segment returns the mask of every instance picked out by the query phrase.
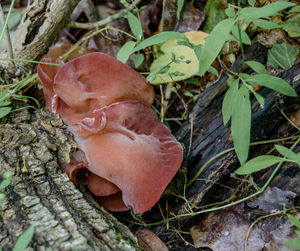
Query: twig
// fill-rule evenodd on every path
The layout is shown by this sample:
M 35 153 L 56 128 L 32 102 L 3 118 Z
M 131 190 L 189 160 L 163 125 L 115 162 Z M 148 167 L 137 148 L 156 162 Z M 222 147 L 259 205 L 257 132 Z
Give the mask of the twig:
M 282 214 L 284 214 L 284 210 L 280 210 L 282 211 L 279 211 L 263 216 L 260 217 L 253 222 L 248 229 L 245 239 L 245 241 L 244 250 L 247 251 L 248 249 L 248 240 L 250 236 L 252 230 L 257 223 L 262 220 L 269 217 L 276 216 Z M 294 209 L 296 208 L 291 208 L 287 209 L 287 211 L 289 211 Z
M 89 23 L 83 23 L 72 21 L 68 24 L 68 26 L 73 28 L 88 29 L 93 29 L 101 27 L 106 25 L 114 20 L 118 19 L 122 17 L 137 6 L 141 1 L 142 0 L 136 0 L 126 8 L 117 13 L 106 18 L 97 22 Z
M 63 55 L 62 56 L 61 55 L 59 59 L 64 62 L 70 55 L 86 41 L 90 39 L 94 36 L 105 31 L 111 30 L 119 32 L 124 34 L 132 38 L 135 38 L 130 34 L 117 28 L 112 27 L 110 26 L 106 26 L 106 27 L 99 29 L 95 29 L 97 30 L 90 31 L 78 41 Z

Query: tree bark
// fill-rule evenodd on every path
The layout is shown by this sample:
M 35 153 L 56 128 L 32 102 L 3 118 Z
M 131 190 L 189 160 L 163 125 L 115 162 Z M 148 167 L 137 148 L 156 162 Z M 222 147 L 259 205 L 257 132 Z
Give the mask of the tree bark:
M 0 208 L 0 246 L 5 250 L 11 250 L 15 244 L 19 236 L 31 225 L 35 226 L 35 233 L 30 244 L 31 250 L 44 250 L 49 247 L 55 250 L 133 250 L 140 249 L 133 234 L 123 225 L 117 221 L 114 217 L 98 206 L 84 187 L 76 188 L 58 164 L 58 156 L 68 162 L 70 153 L 77 145 L 72 136 L 67 130 L 62 120 L 57 116 L 44 109 L 34 112 L 28 108 L 20 108 L 19 112 L 15 110 L 6 118 L 0 121 L 0 160 L 2 167 L 0 173 L 0 181 L 4 173 L 10 170 L 13 174 L 12 182 L 5 190 L 6 197 Z M 15 58 L 31 60 L 40 60 L 69 19 L 72 12 L 79 0 L 29 0 L 28 6 L 21 22 L 16 31 L 12 33 L 13 51 Z M 13 68 L 10 63 L 5 64 L 1 63 L 2 71 L 13 73 L 18 69 L 23 73 L 33 69 L 37 65 L 26 62 L 16 62 L 17 68 Z M 1 51 L 1 58 L 7 58 L 6 52 Z
M 69 154 L 76 145 L 70 132 L 66 131 L 65 126 L 60 118 L 45 109 L 37 111 L 30 116 L 30 111 L 26 108 L 13 113 L 4 121 L 0 125 L 0 159 L 2 166 L 0 176 L 7 171 L 11 171 L 13 175 L 12 182 L 5 190 L 6 198 L 0 208 L 0 244 L 4 250 L 11 250 L 19 236 L 31 225 L 35 226 L 35 233 L 30 245 L 34 250 L 44 250 L 49 246 L 54 250 L 134 250 L 139 249 L 135 238 L 129 230 L 111 215 L 97 205 L 88 193 L 81 187 L 82 192 L 77 189 L 57 163 L 58 155 L 66 161 L 69 161 Z
M 53 43 L 57 37 L 58 34 L 62 29 L 70 20 L 70 15 L 80 0 L 28 0 L 28 6 L 20 24 L 15 32 L 11 32 L 14 57 L 18 59 L 33 60 L 40 60 L 43 55 L 45 55 L 48 49 Z M 23 72 L 33 70 L 36 65 L 26 62 L 15 62 L 16 66 Z M 1 65 L 5 70 L 11 70 L 11 65 L 7 63 Z M 1 54 L 1 58 L 7 58 L 7 53 L 3 52 Z

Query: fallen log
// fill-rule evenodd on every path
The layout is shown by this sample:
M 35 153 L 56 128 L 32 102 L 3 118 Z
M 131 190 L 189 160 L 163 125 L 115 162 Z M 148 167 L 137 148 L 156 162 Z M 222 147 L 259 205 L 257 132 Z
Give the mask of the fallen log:
M 191 179 L 207 161 L 225 150 L 233 147 L 233 143 L 231 138 L 230 123 L 224 126 L 222 118 L 221 110 L 224 93 L 227 87 L 227 77 L 224 73 L 217 82 L 205 90 L 201 95 L 190 116 L 190 120 L 181 126 L 176 136 L 179 140 L 184 143 L 189 154 L 187 164 Z M 282 123 L 285 119 L 281 113 L 280 109 L 284 110 L 288 109 L 289 113 L 295 112 L 299 107 L 300 102 L 299 97 L 293 98 L 280 95 L 276 92 L 269 89 L 265 88 L 260 91 L 265 100 L 265 105 L 262 109 L 256 100 L 252 99 L 252 117 L 251 142 L 266 139 L 271 131 Z M 197 179 L 188 189 L 186 196 L 187 201 L 195 205 L 199 205 L 212 187 L 218 180 L 225 176 L 238 167 L 238 162 L 235 154 L 233 151 L 223 155 L 210 163 L 200 174 Z M 300 89 L 300 63 L 299 61 L 290 69 L 282 72 L 277 76 L 282 78 L 292 85 L 299 95 Z M 265 64 L 267 48 L 257 43 L 250 46 L 246 53 L 246 60 L 255 60 Z M 188 211 L 187 204 L 183 203 L 177 207 L 177 214 L 185 213 Z M 241 57 L 232 67 L 232 71 L 238 71 L 241 65 Z M 247 73 L 252 72 L 248 68 Z
M 55 250 L 134 250 L 139 249 L 135 238 L 131 232 L 111 215 L 97 205 L 93 199 L 82 187 L 80 192 L 73 184 L 58 164 L 58 156 L 68 162 L 70 152 L 76 145 L 70 132 L 66 131 L 66 127 L 61 119 L 47 110 L 42 109 L 32 114 L 27 107 L 18 112 L 13 112 L 5 122 L 0 123 L 0 160 L 2 167 L 0 173 L 1 178 L 6 171 L 13 172 L 12 181 L 5 191 L 6 198 L 0 208 L 0 246 L 5 250 L 11 250 L 19 236 L 32 224 L 36 229 L 30 246 L 35 250 L 44 250 L 49 247 Z

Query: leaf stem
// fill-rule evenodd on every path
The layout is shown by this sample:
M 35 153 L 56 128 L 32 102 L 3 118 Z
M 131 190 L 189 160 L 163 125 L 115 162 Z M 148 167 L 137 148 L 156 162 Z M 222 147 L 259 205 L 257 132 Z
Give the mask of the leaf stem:
M 241 32 L 241 25 L 242 24 L 238 23 L 238 27 L 239 39 L 240 46 L 242 55 L 242 59 L 243 59 L 241 68 L 240 72 L 243 72 L 244 67 L 246 59 L 245 58 L 245 54 L 242 41 Z
M 235 148 L 233 147 L 228 149 L 227 149 L 218 154 L 217 154 L 210 159 L 205 163 L 201 167 L 195 175 L 189 182 L 187 185 L 188 186 L 189 186 L 194 182 L 195 182 L 200 175 L 203 171 L 211 162 L 225 154 L 235 150 Z M 288 137 L 279 139 L 268 140 L 255 142 L 250 143 L 250 146 L 254 146 L 257 145 L 275 143 L 280 141 L 284 141 L 288 140 L 296 138 L 294 137 L 296 136 L 292 136 Z

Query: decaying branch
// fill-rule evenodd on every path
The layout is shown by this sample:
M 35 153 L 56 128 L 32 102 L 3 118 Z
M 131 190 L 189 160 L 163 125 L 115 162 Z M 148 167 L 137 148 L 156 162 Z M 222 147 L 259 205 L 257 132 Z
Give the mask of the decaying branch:
M 5 190 L 6 197 L 0 208 L 0 246 L 5 250 L 11 250 L 19 236 L 31 225 L 35 226 L 35 233 L 30 246 L 35 250 L 45 250 L 48 246 L 55 250 L 134 250 L 138 249 L 135 238 L 128 229 L 95 203 L 89 194 L 85 193 L 84 188 L 81 193 L 73 184 L 57 163 L 58 155 L 68 161 L 70 150 L 76 146 L 71 134 L 65 130 L 65 126 L 60 118 L 45 109 L 37 111 L 31 115 L 27 109 L 11 113 L 8 123 L 4 121 L 0 125 L 0 159 L 2 167 L 0 177 L 4 172 L 9 171 L 13 173 L 12 183 Z
M 132 2 L 127 8 L 123 9 L 117 13 L 97 22 L 89 23 L 83 23 L 72 21 L 70 22 L 69 26 L 71 27 L 83 29 L 95 29 L 100 28 L 108 24 L 114 20 L 118 19 L 124 16 L 130 11 L 136 7 L 141 1 L 142 0 L 136 0 Z
M 12 42 L 15 58 L 29 60 L 39 60 L 47 51 L 49 47 L 55 40 L 58 34 L 69 21 L 69 18 L 73 10 L 80 0 L 29 0 L 28 6 L 20 24 L 15 32 L 11 32 Z M 17 61 L 16 66 L 22 70 L 32 70 L 35 65 Z M 1 58 L 9 58 L 5 52 L 1 52 Z M 1 63 L 4 69 L 9 69 L 8 64 Z
M 222 178 L 238 167 L 238 163 L 235 152 L 231 151 L 221 156 L 213 161 L 203 169 L 208 161 L 218 154 L 233 147 L 233 145 L 230 128 L 230 123 L 224 126 L 222 116 L 222 101 L 224 96 L 224 92 L 227 87 L 227 77 L 224 73 L 217 82 L 202 93 L 196 104 L 190 117 L 193 123 L 185 122 L 177 133 L 177 138 L 186 145 L 189 153 L 189 167 L 194 169 L 191 176 L 194 177 L 198 173 L 196 180 L 189 188 L 187 195 L 187 200 L 196 205 L 201 203 L 214 184 Z M 299 107 L 299 97 L 293 98 L 281 95 L 271 89 L 265 88 L 259 92 L 264 98 L 265 104 L 263 109 L 253 97 L 252 107 L 252 117 L 251 140 L 253 142 L 262 140 L 267 138 L 270 132 L 286 120 L 281 114 L 280 109 L 284 110 L 288 109 L 290 113 L 296 112 Z M 300 90 L 300 82 L 299 77 L 300 73 L 299 62 L 298 60 L 293 67 L 288 70 L 282 72 L 278 76 L 291 84 L 299 95 Z M 246 60 L 255 60 L 262 63 L 266 63 L 267 48 L 255 42 L 246 52 Z M 187 212 L 186 204 L 178 206 L 178 210 L 181 214 Z M 241 56 L 231 70 L 237 71 L 241 64 Z M 248 68 L 247 73 L 251 73 Z

